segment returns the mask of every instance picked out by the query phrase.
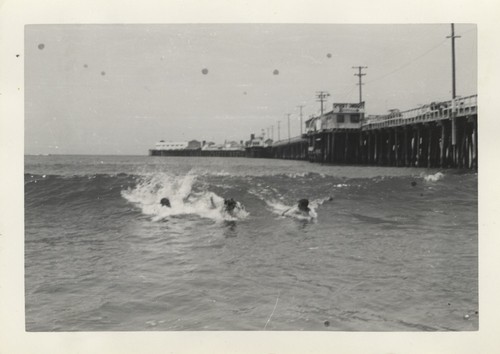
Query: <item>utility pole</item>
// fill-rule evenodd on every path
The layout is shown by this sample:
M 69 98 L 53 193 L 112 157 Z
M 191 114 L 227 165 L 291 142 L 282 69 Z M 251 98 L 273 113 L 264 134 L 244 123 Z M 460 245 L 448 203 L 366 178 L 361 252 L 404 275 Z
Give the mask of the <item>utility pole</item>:
M 361 105 L 362 101 L 362 84 L 363 86 L 362 80 L 362 76 L 365 76 L 366 74 L 367 73 L 362 73 L 362 69 L 367 69 L 367 67 L 365 66 L 354 66 L 351 68 L 356 69 L 358 69 L 358 73 L 356 74 L 355 72 L 354 76 L 358 76 L 359 78 L 359 83 L 357 84 L 359 87 L 359 102 Z
M 316 97 L 319 99 L 315 100 L 321 103 L 321 117 L 323 114 L 324 110 L 323 106 L 323 102 L 325 102 L 327 97 L 331 95 L 328 92 L 324 91 L 318 91 Z
M 455 99 L 456 97 L 456 92 L 455 71 L 455 38 L 461 38 L 461 36 L 455 36 L 454 33 L 454 25 L 452 22 L 451 27 L 451 35 L 446 37 L 447 38 L 451 38 L 451 42 L 452 46 L 451 45 L 452 51 L 452 98 Z
M 456 134 L 457 136 L 456 127 L 456 105 L 455 101 L 456 95 L 455 69 L 455 38 L 460 38 L 460 36 L 455 36 L 454 31 L 454 25 L 452 22 L 451 27 L 451 35 L 445 38 L 451 38 L 452 62 L 452 122 L 451 120 L 452 126 L 452 137 L 453 155 L 455 158 L 456 150 Z
M 272 125 L 271 128 L 271 133 L 272 139 L 274 142 L 274 125 Z
M 300 105 L 298 106 L 300 109 L 300 133 L 301 137 L 303 133 L 303 118 L 302 109 L 304 106 L 305 105 Z
M 287 114 L 288 122 L 288 138 L 290 144 L 291 135 L 290 134 L 290 115 L 292 114 Z
M 277 121 L 278 136 L 278 141 L 280 141 L 280 121 Z

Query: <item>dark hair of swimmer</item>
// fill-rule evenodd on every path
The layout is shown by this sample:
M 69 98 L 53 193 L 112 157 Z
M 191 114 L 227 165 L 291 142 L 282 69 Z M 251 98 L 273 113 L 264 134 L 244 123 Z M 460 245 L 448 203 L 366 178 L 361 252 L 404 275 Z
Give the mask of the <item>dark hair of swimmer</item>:
M 310 211 L 309 206 L 308 208 L 309 203 L 308 199 L 302 199 L 298 201 L 298 206 L 299 210 L 304 211 L 310 212 L 308 211 Z
M 225 210 L 230 212 L 234 210 L 237 204 L 235 200 L 232 198 L 230 199 L 225 199 L 224 202 Z
M 170 202 L 168 198 L 162 198 L 160 202 L 162 206 L 171 207 L 171 206 Z

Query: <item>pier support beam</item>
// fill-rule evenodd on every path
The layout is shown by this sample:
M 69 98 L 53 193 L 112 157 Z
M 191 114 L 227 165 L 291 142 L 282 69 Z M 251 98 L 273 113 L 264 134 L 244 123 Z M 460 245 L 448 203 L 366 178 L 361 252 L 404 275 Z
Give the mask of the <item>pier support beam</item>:
M 432 147 L 433 143 L 432 138 L 433 140 L 433 127 L 430 123 L 428 126 L 428 135 L 427 140 L 428 138 L 427 145 L 427 167 L 430 168 L 432 164 L 433 159 L 432 156 L 433 152 Z
M 441 137 L 440 140 L 440 150 L 439 165 L 442 169 L 444 166 L 445 156 L 445 152 L 446 132 L 446 128 L 444 122 L 440 122 Z
M 406 167 L 408 167 L 410 163 L 409 160 L 409 152 L 411 147 L 410 144 L 408 137 L 409 133 L 408 130 L 409 130 L 408 126 L 406 126 L 403 128 L 404 132 L 404 159 L 405 159 L 404 163 Z
M 387 143 L 386 148 L 387 146 L 387 164 L 388 166 L 392 166 L 393 164 L 393 135 L 390 129 L 387 130 L 387 135 L 386 139 Z
M 399 149 L 400 145 L 398 136 L 399 132 L 398 128 L 395 128 L 394 131 L 394 138 L 395 156 L 395 166 L 400 166 L 400 153 Z
M 372 164 L 373 162 L 373 157 L 372 140 L 372 131 L 369 131 L 368 134 L 368 151 L 367 162 L 368 164 Z
M 477 115 L 473 120 L 473 127 L 474 131 L 473 136 L 473 168 L 477 170 L 478 168 L 478 147 L 477 142 L 478 144 L 477 120 Z
M 422 137 L 421 130 L 421 126 L 419 125 L 417 125 L 417 129 L 416 146 L 416 161 L 415 165 L 419 167 L 423 166 L 422 165 L 421 158 L 421 135 Z

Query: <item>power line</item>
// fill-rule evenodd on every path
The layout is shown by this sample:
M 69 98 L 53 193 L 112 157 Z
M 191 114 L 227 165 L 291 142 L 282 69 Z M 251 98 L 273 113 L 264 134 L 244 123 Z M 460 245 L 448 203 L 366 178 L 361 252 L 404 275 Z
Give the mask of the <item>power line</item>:
M 435 46 L 431 48 L 419 56 L 415 58 L 409 62 L 400 66 L 393 70 L 389 72 L 370 81 L 366 82 L 367 83 L 371 83 L 377 81 L 390 75 L 410 65 L 419 59 L 423 57 L 439 47 L 444 43 L 446 42 L 446 39 L 445 39 Z
M 315 100 L 321 103 L 321 114 L 322 116 L 324 111 L 323 102 L 325 102 L 327 97 L 331 95 L 328 92 L 324 91 L 318 91 L 316 97 L 319 99 Z
M 452 98 L 455 99 L 456 97 L 456 92 L 455 71 L 455 38 L 461 38 L 461 36 L 456 36 L 454 33 L 454 25 L 452 22 L 451 27 L 451 35 L 446 37 L 451 39 L 451 44 L 452 44 L 451 48 L 452 52 Z
M 356 86 L 352 87 L 350 91 L 345 94 L 344 97 L 346 97 L 345 100 L 346 101 L 350 99 L 351 95 L 354 91 L 356 87 L 354 87 Z
M 288 122 L 288 137 L 289 143 L 291 138 L 290 131 L 290 115 L 292 114 L 287 114 Z
M 454 30 L 454 23 L 451 23 L 451 35 L 446 37 L 451 39 L 452 63 L 452 117 L 451 121 L 452 125 L 452 147 L 453 151 L 452 153 L 455 158 L 457 152 L 456 139 L 457 141 L 456 112 L 455 102 L 456 94 L 455 69 L 455 38 L 460 38 L 460 36 L 456 36 Z
M 300 134 L 302 137 L 303 131 L 303 113 L 302 109 L 304 106 L 305 105 L 300 105 L 296 107 L 300 108 Z
M 358 76 L 359 78 L 359 83 L 357 84 L 359 87 L 359 102 L 361 105 L 362 101 L 362 84 L 363 86 L 362 80 L 362 76 L 365 76 L 366 74 L 367 73 L 362 73 L 362 69 L 366 69 L 368 67 L 364 66 L 354 66 L 352 68 L 354 69 L 358 69 L 358 73 L 356 74 L 355 72 L 354 76 Z

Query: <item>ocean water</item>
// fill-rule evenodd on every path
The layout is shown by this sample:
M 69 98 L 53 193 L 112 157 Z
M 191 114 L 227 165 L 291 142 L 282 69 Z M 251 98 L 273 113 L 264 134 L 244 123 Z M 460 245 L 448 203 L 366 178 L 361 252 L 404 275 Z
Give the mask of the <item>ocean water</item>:
M 124 156 L 25 156 L 25 290 L 26 330 L 31 331 L 122 331 L 243 330 L 381 331 L 469 331 L 478 329 L 478 194 L 476 173 L 445 170 L 320 165 L 307 162 L 264 159 Z M 312 218 L 283 217 L 281 213 L 307 197 L 316 216 Z M 245 207 L 234 215 L 228 215 L 217 205 L 224 198 L 234 198 Z M 164 197 L 170 198 L 172 209 L 160 207 L 159 200 Z

